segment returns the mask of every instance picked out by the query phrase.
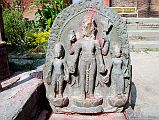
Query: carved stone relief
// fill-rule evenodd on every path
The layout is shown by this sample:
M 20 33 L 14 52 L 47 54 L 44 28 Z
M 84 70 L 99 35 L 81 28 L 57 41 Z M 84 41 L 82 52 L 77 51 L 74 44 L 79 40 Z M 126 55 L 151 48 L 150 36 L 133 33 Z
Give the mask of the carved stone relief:
M 56 19 L 53 24 L 51 32 L 51 35 L 49 39 L 45 65 L 44 72 L 45 88 L 46 86 L 47 97 L 53 110 L 53 112 L 58 113 L 70 112 L 71 113 L 91 113 L 114 112 L 119 112 L 123 110 L 129 101 L 129 95 L 131 79 L 131 70 L 129 46 L 127 35 L 126 26 L 122 18 L 108 8 L 99 3 L 95 3 L 90 1 L 86 1 L 72 5 L 61 12 Z

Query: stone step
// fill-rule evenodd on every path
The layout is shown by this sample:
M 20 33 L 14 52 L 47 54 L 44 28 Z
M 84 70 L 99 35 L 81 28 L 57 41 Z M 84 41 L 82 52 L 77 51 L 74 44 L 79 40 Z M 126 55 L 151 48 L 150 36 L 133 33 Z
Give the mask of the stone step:
M 123 18 L 127 25 L 128 30 L 159 30 L 159 19 L 157 18 Z
M 148 41 L 155 40 L 153 41 L 159 40 L 159 18 L 123 18 L 127 25 L 128 35 L 129 40 L 146 40 L 144 41 L 150 40 Z
M 123 18 L 125 22 L 126 21 L 127 24 L 155 24 L 153 25 L 158 24 L 159 24 L 159 18 L 133 18 L 135 17 L 131 18 L 130 17 L 128 18 Z
M 129 40 L 159 40 L 159 30 L 129 30 L 128 32 L 128 36 Z
M 127 29 L 128 31 L 135 30 L 159 30 L 159 24 L 127 24 Z
M 159 49 L 159 41 L 147 41 L 143 40 L 145 41 L 132 41 L 128 42 L 130 43 L 130 49 L 133 51 L 143 50 L 146 51 L 150 50 L 151 51 L 158 51 Z

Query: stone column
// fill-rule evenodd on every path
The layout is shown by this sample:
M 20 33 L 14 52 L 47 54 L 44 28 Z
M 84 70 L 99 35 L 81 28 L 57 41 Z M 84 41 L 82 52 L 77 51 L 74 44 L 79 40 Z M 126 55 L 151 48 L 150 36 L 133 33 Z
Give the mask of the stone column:
M 8 56 L 7 52 L 5 39 L 4 30 L 3 24 L 2 13 L 2 8 L 1 4 L 3 3 L 0 3 L 0 81 L 9 76 L 10 75 L 8 61 Z M 0 87 L 1 89 L 1 85 Z

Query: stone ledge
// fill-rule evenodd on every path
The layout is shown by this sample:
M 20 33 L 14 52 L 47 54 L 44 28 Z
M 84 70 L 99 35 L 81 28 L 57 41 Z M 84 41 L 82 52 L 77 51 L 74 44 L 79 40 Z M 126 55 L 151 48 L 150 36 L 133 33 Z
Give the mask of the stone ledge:
M 133 51 L 148 51 L 146 50 L 153 51 L 158 51 L 159 49 L 159 41 L 147 41 L 143 40 L 145 41 L 130 41 L 130 49 Z
M 108 113 L 110 114 L 95 115 L 87 115 L 73 114 L 67 114 L 69 115 L 65 114 L 52 114 L 50 118 L 48 119 L 51 120 L 126 120 L 125 115 L 122 113 Z
M 9 81 L 10 79 L 7 80 L 3 82 L 2 81 L 2 86 L 3 90 L 0 94 L 0 120 L 29 120 L 35 118 L 38 112 L 38 110 L 40 106 L 39 102 L 41 102 L 42 96 L 42 94 L 45 94 L 44 89 L 43 81 L 42 80 L 37 78 L 33 78 L 30 72 L 26 72 L 16 76 L 19 76 L 16 78 L 20 78 L 19 80 L 11 81 L 9 82 L 15 82 L 10 85 L 6 81 Z M 6 85 L 7 83 L 8 85 L 8 86 Z

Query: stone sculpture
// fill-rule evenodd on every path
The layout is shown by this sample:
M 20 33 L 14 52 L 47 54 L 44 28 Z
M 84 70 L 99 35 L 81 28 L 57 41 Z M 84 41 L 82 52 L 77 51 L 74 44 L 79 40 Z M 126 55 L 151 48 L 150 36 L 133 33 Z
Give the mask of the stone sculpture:
M 64 82 L 64 78 L 66 81 L 67 77 L 67 75 L 65 67 L 67 66 L 65 66 L 64 55 L 64 50 L 63 46 L 59 43 L 58 42 L 55 46 L 54 51 L 55 56 L 51 66 L 51 79 L 48 79 L 47 82 L 48 85 L 51 85 L 53 91 L 51 92 L 53 93 L 48 96 L 49 98 L 50 100 L 51 98 L 53 105 L 54 103 L 54 106 L 58 107 L 62 107 L 66 105 L 67 103 L 68 105 L 68 99 L 67 97 L 63 98 Z
M 63 10 L 63 12 L 58 15 L 52 26 L 51 35 L 49 39 L 47 53 L 46 58 L 46 62 L 44 70 L 44 82 L 46 89 L 48 99 L 51 107 L 55 113 L 63 113 L 67 112 L 74 113 L 91 113 L 114 112 L 121 112 L 129 102 L 129 98 L 131 78 L 131 69 L 129 49 L 129 45 L 127 35 L 126 26 L 121 17 L 104 6 L 100 3 L 88 1 L 86 1 L 71 5 L 71 6 Z

